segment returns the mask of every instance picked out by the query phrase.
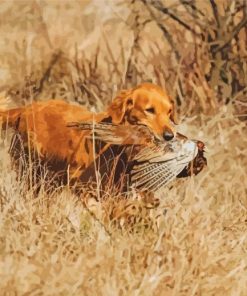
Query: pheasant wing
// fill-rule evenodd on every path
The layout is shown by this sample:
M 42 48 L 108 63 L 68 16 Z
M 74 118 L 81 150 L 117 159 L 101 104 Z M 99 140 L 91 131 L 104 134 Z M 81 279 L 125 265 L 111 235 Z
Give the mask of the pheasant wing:
M 193 159 L 197 153 L 197 147 L 194 141 L 187 140 L 183 142 L 185 143 L 180 142 L 178 146 L 177 143 L 172 143 L 175 145 L 167 145 L 155 147 L 155 154 L 153 146 L 152 148 L 147 147 L 139 152 L 135 158 L 134 164 L 131 171 L 131 183 L 136 187 L 142 190 L 147 190 L 156 191 L 162 188 L 174 179 Z
M 146 126 L 138 125 L 133 126 L 132 124 L 127 126 L 123 125 L 115 125 L 111 123 L 102 123 L 76 122 L 72 122 L 67 125 L 69 127 L 73 127 L 77 128 L 81 130 L 89 131 L 91 132 L 89 136 L 90 138 L 94 138 L 96 140 L 100 140 L 113 145 L 145 145 L 154 142 L 154 135 Z

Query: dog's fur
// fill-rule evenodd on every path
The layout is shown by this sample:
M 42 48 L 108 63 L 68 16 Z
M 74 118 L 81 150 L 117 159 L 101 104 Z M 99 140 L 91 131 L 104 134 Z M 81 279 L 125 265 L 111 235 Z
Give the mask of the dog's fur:
M 10 127 L 14 128 L 16 132 L 13 143 L 15 159 L 19 157 L 21 153 L 21 147 L 24 147 L 24 154 L 30 154 L 30 150 L 42 161 L 46 162 L 51 170 L 58 172 L 58 171 L 69 172 L 70 178 L 78 178 L 81 174 L 106 147 L 100 148 L 96 150 L 91 140 L 86 137 L 87 133 L 68 127 L 68 123 L 74 121 L 93 122 L 91 121 L 100 122 L 101 121 L 127 125 L 140 124 L 148 126 L 152 132 L 158 136 L 162 136 L 166 130 L 173 132 L 174 114 L 174 107 L 167 93 L 159 87 L 150 83 L 144 83 L 132 89 L 120 92 L 105 112 L 95 114 L 80 106 L 70 104 L 60 100 L 52 100 L 41 102 L 35 102 L 27 106 L 9 110 L 0 110 L 0 117 L 3 129 Z

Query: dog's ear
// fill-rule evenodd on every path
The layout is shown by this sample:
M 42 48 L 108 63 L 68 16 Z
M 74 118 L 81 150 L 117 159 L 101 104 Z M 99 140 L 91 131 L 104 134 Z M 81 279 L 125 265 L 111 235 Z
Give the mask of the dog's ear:
M 112 120 L 112 123 L 117 124 L 119 124 L 123 122 L 125 114 L 126 114 L 127 110 L 129 110 L 133 105 L 133 100 L 131 97 L 132 93 L 131 89 L 130 91 L 123 91 L 121 92 L 116 96 L 108 109 L 108 113 Z

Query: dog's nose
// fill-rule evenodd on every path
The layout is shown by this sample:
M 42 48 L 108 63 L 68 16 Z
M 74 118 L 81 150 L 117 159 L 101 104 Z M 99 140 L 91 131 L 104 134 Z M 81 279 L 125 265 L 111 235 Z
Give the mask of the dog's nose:
M 166 130 L 163 135 L 163 138 L 167 141 L 169 141 L 173 139 L 174 137 L 174 135 L 172 131 Z

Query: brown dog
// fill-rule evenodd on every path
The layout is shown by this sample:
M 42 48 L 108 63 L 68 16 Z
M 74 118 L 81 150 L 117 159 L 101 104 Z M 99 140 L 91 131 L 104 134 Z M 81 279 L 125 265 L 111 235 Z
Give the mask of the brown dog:
M 25 107 L 18 108 L 5 111 L 0 111 L 0 116 L 3 128 L 11 127 L 15 129 L 17 137 L 13 138 L 12 149 L 14 157 L 19 159 L 21 154 L 30 155 L 30 150 L 42 163 L 46 163 L 51 171 L 59 173 L 69 179 L 78 178 L 81 174 L 106 147 L 102 146 L 95 150 L 92 140 L 86 138 L 87 132 L 83 132 L 66 126 L 70 122 L 78 121 L 89 122 L 110 122 L 117 124 L 131 125 L 145 125 L 156 135 L 163 138 L 167 141 L 171 140 L 174 136 L 173 123 L 175 123 L 174 114 L 174 107 L 167 93 L 158 86 L 150 83 L 145 83 L 126 91 L 122 91 L 113 101 L 106 112 L 95 114 L 82 107 L 70 104 L 60 100 L 51 100 L 43 102 L 35 102 Z

